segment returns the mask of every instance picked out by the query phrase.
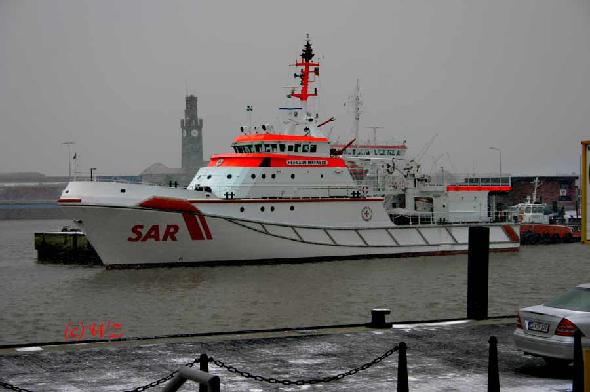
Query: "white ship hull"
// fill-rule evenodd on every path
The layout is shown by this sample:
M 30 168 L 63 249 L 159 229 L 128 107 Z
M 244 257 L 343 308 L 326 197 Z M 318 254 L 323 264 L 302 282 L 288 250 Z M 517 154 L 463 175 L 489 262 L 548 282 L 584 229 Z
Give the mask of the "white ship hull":
M 108 193 L 117 196 L 114 190 L 121 184 L 89 183 L 74 183 L 69 185 L 70 195 L 61 199 L 68 215 L 78 221 L 106 266 L 178 265 L 227 262 L 288 261 L 318 259 L 453 254 L 467 251 L 469 224 L 397 226 L 372 216 L 367 220 L 361 218 L 360 211 L 368 206 L 375 212 L 381 213 L 382 203 L 380 199 L 351 199 L 335 200 L 324 203 L 313 200 L 189 200 L 190 191 L 178 189 L 127 185 L 125 197 L 106 197 Z M 518 225 L 481 224 L 490 227 L 490 249 L 500 251 L 515 251 L 519 249 Z M 166 206 L 162 199 L 176 201 L 175 206 Z M 141 203 L 142 200 L 160 200 L 156 203 Z M 265 213 L 260 212 L 261 207 L 265 207 Z

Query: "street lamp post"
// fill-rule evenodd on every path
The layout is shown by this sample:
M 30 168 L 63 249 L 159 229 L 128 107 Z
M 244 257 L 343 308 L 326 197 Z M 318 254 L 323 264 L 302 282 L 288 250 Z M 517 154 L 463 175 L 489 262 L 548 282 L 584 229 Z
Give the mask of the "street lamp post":
M 499 152 L 499 162 L 500 186 L 502 183 L 502 152 L 500 148 L 494 147 L 489 147 L 489 149 L 494 150 Z
M 74 141 L 65 141 L 67 142 L 63 142 L 62 145 L 66 145 L 68 150 L 68 180 L 72 179 L 71 178 L 71 146 L 76 143 L 72 142 Z
M 93 167 L 89 169 L 90 171 L 90 180 L 92 183 L 93 179 L 93 171 L 97 170 L 95 169 L 97 168 Z

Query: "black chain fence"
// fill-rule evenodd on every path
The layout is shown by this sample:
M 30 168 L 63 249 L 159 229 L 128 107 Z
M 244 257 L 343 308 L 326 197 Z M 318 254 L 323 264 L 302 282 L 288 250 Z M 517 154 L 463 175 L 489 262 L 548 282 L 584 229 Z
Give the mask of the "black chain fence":
M 227 364 L 222 361 L 211 357 L 209 361 L 221 368 L 223 368 L 230 372 L 249 379 L 272 384 L 293 385 L 311 385 L 323 383 L 327 383 L 333 381 L 340 380 L 346 377 L 350 376 L 367 369 L 380 362 L 400 349 L 397 345 L 388 350 L 383 354 L 377 357 L 371 361 L 363 364 L 348 371 L 336 375 L 328 376 L 321 378 L 293 380 L 285 379 L 279 379 L 271 377 L 267 377 L 256 375 Z
M 351 376 L 369 368 L 379 363 L 399 350 L 399 346 L 396 345 L 381 355 L 368 362 L 345 372 L 320 378 L 292 380 L 286 379 L 280 379 L 253 374 L 247 371 L 239 369 L 233 366 L 227 364 L 221 360 L 209 356 L 208 362 L 212 363 L 221 368 L 226 370 L 231 373 L 237 374 L 243 377 L 261 382 L 271 383 L 269 384 L 295 385 L 299 386 L 306 385 L 311 385 L 325 383 L 340 380 L 346 377 Z M 140 392 L 155 387 L 172 379 L 179 371 L 176 370 L 161 378 L 147 384 L 128 390 L 123 392 Z M 11 384 L 6 382 L 0 381 L 0 386 L 8 390 L 27 392 L 34 392 Z M 184 366 L 192 367 L 200 362 L 200 358 L 196 358 Z

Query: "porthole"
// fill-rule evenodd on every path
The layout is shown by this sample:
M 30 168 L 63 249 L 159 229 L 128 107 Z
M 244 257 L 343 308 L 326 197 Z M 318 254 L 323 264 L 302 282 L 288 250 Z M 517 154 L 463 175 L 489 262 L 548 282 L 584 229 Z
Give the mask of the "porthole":
M 227 176 L 227 179 L 231 179 L 232 177 L 231 173 L 230 175 L 229 173 Z
M 273 206 L 270 207 L 271 212 L 274 212 L 275 211 L 275 207 Z
M 275 179 L 276 175 L 273 173 L 272 175 L 271 173 L 271 178 L 274 179 Z
M 240 212 L 244 212 L 245 210 L 244 206 L 243 208 L 242 206 L 240 209 Z
M 290 210 L 293 211 L 294 211 L 294 206 L 290 206 Z
M 210 179 L 212 175 L 210 173 L 208 176 L 207 174 L 207 179 Z
M 126 191 L 126 189 L 122 188 L 120 190 L 121 193 L 125 193 Z
M 295 174 L 291 174 L 291 179 L 294 179 L 295 178 Z
M 324 175 L 322 174 L 319 176 L 322 178 L 324 178 Z
M 265 208 L 264 206 L 261 206 L 260 209 L 261 212 L 264 212 Z
M 260 176 L 264 179 L 266 178 L 266 177 L 265 173 L 264 173 Z
M 254 179 L 256 178 L 256 174 L 251 174 L 251 178 Z

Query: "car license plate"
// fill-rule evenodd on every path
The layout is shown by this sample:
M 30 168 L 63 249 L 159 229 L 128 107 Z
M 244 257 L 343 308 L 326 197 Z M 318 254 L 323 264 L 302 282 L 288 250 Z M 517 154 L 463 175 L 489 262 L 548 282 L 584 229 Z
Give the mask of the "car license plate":
M 546 323 L 532 320 L 528 320 L 527 323 L 527 330 L 546 333 L 549 331 L 549 323 Z

